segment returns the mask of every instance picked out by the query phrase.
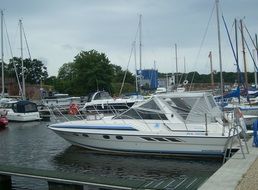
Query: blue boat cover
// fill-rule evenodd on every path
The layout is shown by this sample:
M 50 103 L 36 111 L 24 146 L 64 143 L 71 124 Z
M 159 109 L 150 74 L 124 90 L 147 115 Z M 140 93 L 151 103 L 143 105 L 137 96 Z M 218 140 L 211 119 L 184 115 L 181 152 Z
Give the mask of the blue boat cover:
M 257 135 L 258 129 L 258 120 L 256 120 L 253 124 L 253 146 L 258 147 L 258 133 Z

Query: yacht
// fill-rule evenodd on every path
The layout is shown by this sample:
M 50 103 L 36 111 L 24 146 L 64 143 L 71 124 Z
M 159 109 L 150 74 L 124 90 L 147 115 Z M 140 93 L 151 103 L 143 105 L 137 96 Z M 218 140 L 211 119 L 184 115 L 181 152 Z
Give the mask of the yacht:
M 235 142 L 237 135 L 242 131 L 231 122 L 226 127 L 223 123 L 221 118 L 223 114 L 215 102 L 211 94 L 203 92 L 182 92 L 178 93 L 167 93 L 154 95 L 149 99 L 133 106 L 121 114 L 114 116 L 107 116 L 97 120 L 81 120 L 52 124 L 49 128 L 72 144 L 78 146 L 99 151 L 120 153 L 143 154 L 166 155 L 203 156 L 222 156 L 227 149 L 227 142 Z
M 83 107 L 82 111 L 89 112 L 119 112 L 124 111 L 128 109 L 138 102 L 142 102 L 144 100 L 143 96 L 136 94 L 131 94 L 127 96 L 125 96 L 121 98 L 112 98 L 108 92 L 104 91 L 97 91 L 97 92 L 89 94 L 87 101 Z
M 26 100 L 18 100 L 16 101 L 9 101 L 4 104 L 3 103 L 3 107 L 7 112 L 7 117 L 9 121 L 34 121 L 39 120 L 41 119 L 37 108 L 37 104 L 33 102 Z
M 57 93 L 59 94 L 53 94 L 52 96 L 44 97 L 42 100 L 42 105 L 49 107 L 64 107 L 68 108 L 69 107 L 71 103 L 75 103 L 79 105 L 82 101 L 80 97 L 71 97 L 67 94 L 61 94 Z

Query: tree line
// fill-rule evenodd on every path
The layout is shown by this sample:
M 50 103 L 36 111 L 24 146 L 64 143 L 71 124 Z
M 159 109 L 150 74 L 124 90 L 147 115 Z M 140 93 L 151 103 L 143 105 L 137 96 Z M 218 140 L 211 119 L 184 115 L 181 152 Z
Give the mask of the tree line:
M 68 63 L 64 63 L 59 69 L 57 76 L 48 76 L 47 67 L 40 60 L 34 59 L 23 59 L 24 73 L 26 83 L 35 84 L 40 84 L 41 81 L 51 89 L 51 90 L 78 96 L 84 96 L 91 92 L 98 90 L 105 90 L 118 96 L 124 79 L 124 85 L 122 93 L 135 92 L 135 75 L 129 71 L 123 70 L 121 66 L 112 64 L 106 55 L 95 50 L 91 50 L 89 51 L 82 51 L 74 57 L 73 61 Z M 211 78 L 210 74 L 200 74 L 197 72 L 190 72 L 186 74 L 182 73 L 176 73 L 182 81 L 186 79 L 190 82 L 197 83 L 211 83 Z M 17 76 L 21 82 L 21 72 L 22 70 L 20 58 L 15 57 L 9 61 L 9 64 L 5 64 L 5 76 L 14 78 L 16 77 L 15 70 L 17 71 Z M 243 73 L 238 74 L 237 72 L 223 72 L 223 79 L 224 83 L 235 83 L 239 77 L 243 80 Z M 214 83 L 220 83 L 220 73 L 214 73 Z M 249 84 L 254 82 L 254 73 L 248 73 Z M 158 73 L 158 78 L 166 78 L 167 75 L 171 76 L 171 73 Z

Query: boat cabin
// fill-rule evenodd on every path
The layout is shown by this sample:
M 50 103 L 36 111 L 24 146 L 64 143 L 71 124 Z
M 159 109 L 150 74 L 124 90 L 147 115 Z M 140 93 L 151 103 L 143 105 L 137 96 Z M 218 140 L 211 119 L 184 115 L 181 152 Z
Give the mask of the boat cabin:
M 14 111 L 12 112 L 19 113 L 25 113 L 38 112 L 37 104 L 33 102 L 26 100 L 23 100 L 19 101 L 11 101 L 4 104 L 3 107 L 7 109 L 11 109 Z

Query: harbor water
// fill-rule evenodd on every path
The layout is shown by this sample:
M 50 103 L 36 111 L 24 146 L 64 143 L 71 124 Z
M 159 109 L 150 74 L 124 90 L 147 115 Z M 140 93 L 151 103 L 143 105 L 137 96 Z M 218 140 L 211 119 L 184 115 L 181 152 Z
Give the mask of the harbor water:
M 153 181 L 193 177 L 209 177 L 222 165 L 221 160 L 215 159 L 186 159 L 169 157 L 133 156 L 104 154 L 73 146 L 69 143 L 61 138 L 47 127 L 51 122 L 42 122 L 14 123 L 9 123 L 8 128 L 4 129 L 0 131 L 0 144 L 1 148 L 0 155 L 0 164 L 6 165 L 26 167 L 30 168 L 60 171 L 69 173 L 70 172 L 82 174 L 90 174 L 105 177 L 125 179 L 134 179 L 153 180 Z M 28 178 L 18 177 L 12 177 L 12 189 L 19 190 L 48 190 L 48 185 L 47 181 Z M 168 186 L 167 189 L 175 189 Z

